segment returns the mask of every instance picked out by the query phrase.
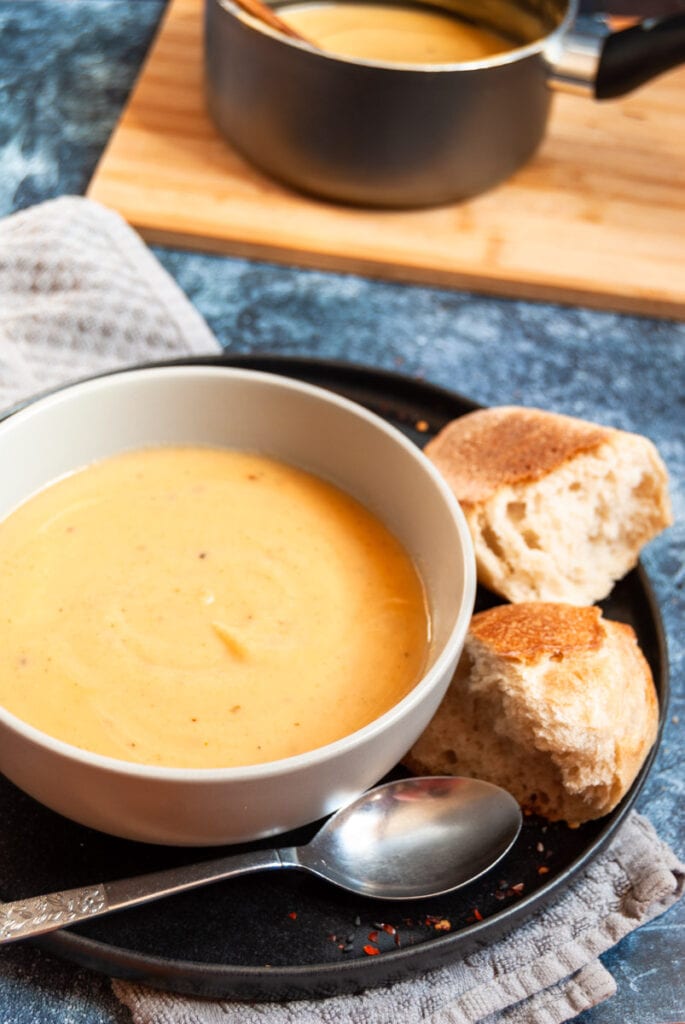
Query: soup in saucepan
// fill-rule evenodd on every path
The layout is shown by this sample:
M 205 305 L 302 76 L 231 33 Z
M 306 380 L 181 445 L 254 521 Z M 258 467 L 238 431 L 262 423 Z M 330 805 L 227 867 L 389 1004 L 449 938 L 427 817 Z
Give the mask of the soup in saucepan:
M 306 39 L 321 49 L 340 56 L 393 63 L 446 64 L 480 60 L 512 48 L 515 44 L 495 31 L 459 18 L 437 8 L 379 3 L 360 3 L 353 0 L 336 0 L 336 2 L 291 4 L 279 9 L 279 16 Z

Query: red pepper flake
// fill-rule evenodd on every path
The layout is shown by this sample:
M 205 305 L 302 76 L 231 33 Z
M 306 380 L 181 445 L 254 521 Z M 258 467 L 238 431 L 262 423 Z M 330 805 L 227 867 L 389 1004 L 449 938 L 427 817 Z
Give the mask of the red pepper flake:
M 524 888 L 524 882 L 520 882 L 515 884 L 510 887 L 512 892 L 519 894 L 523 892 Z
M 287 916 L 292 920 L 296 920 L 298 915 L 296 911 L 290 911 Z
M 377 947 L 370 944 L 366 944 L 363 948 L 364 953 L 369 956 L 373 956 L 377 955 L 381 952 Z
M 550 870 L 548 866 L 543 865 L 538 867 L 537 872 L 539 875 L 543 875 L 547 874 Z
M 369 941 L 374 943 L 377 941 L 379 932 L 376 930 L 372 930 L 368 935 L 368 937 Z
M 483 917 L 481 913 L 477 907 L 473 909 L 473 915 L 477 921 L 482 921 Z
M 381 925 L 382 930 L 386 933 L 394 936 L 396 933 L 396 928 L 390 924 L 385 923 Z

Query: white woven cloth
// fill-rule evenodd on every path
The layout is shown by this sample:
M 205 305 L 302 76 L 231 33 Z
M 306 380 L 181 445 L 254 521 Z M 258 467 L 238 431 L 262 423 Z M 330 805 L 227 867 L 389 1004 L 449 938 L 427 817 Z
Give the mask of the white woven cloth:
M 165 993 L 122 981 L 113 981 L 115 994 L 130 1010 L 136 1024 L 411 1024 L 560 1024 L 612 995 L 616 983 L 597 958 L 627 934 L 668 909 L 683 893 L 685 869 L 646 819 L 633 813 L 609 848 L 556 901 L 492 945 L 431 972 L 417 974 L 391 986 L 328 999 L 277 1004 L 202 1000 Z M 81 198 L 62 198 L 0 221 L 0 408 L 34 393 L 99 371 L 163 358 L 218 351 L 218 344 L 197 312 L 139 239 L 116 214 Z
M 143 362 L 217 351 L 221 348 L 204 321 L 142 241 L 116 213 L 81 197 L 67 197 L 53 200 L 0 221 L 0 410 L 29 395 L 97 372 Z

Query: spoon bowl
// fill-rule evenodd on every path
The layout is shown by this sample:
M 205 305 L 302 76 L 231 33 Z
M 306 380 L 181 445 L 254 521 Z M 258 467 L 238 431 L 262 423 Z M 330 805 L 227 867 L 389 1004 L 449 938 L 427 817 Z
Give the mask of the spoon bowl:
M 383 900 L 412 900 L 443 894 L 473 881 L 497 863 L 513 845 L 521 829 L 521 810 L 513 797 L 501 788 L 478 780 L 453 777 L 414 777 L 385 784 L 370 790 L 330 817 L 307 845 L 276 850 L 259 850 L 108 883 L 103 883 L 0 904 L 0 944 L 57 930 L 65 926 L 219 881 L 263 870 L 284 868 L 305 870 L 352 893 Z
M 521 808 L 510 794 L 497 786 L 476 779 L 439 776 L 401 780 L 376 787 L 333 815 L 306 846 L 280 851 L 282 861 L 305 869 L 350 892 L 384 900 L 410 900 L 439 895 L 464 886 L 491 868 L 510 848 L 518 836 L 521 825 Z

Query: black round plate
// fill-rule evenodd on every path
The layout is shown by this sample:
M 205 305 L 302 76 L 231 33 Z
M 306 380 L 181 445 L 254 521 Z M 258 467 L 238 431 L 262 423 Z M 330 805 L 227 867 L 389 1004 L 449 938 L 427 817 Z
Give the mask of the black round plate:
M 425 901 L 389 904 L 350 895 L 300 873 L 268 873 L 220 884 L 113 915 L 40 939 L 42 949 L 108 974 L 183 993 L 239 999 L 293 999 L 356 991 L 393 981 L 463 956 L 474 947 L 486 944 L 552 898 L 605 846 L 633 805 L 650 769 L 657 743 L 626 798 L 610 816 L 575 829 L 529 817 L 513 850 L 487 876 L 453 894 Z M 220 850 L 166 848 L 120 840 L 76 825 L 34 802 L 5 779 L 0 779 L 0 895 L 6 900 L 128 876 L 220 855 Z M 174 362 L 234 365 L 292 376 L 329 389 L 357 401 L 384 417 L 420 445 L 450 420 L 478 406 L 459 395 L 400 375 L 346 364 L 290 358 L 218 356 Z M 641 566 L 619 583 L 603 605 L 607 616 L 631 623 L 652 669 L 659 694 L 662 726 L 668 702 L 668 669 L 660 616 Z M 283 838 L 283 845 L 306 842 L 316 829 L 313 825 Z M 478 607 L 493 603 L 495 598 L 480 590 Z M 363 947 L 377 947 L 381 953 L 370 956 Z M 404 773 L 400 767 L 388 777 Z

